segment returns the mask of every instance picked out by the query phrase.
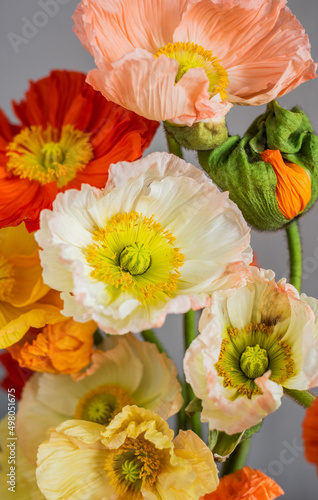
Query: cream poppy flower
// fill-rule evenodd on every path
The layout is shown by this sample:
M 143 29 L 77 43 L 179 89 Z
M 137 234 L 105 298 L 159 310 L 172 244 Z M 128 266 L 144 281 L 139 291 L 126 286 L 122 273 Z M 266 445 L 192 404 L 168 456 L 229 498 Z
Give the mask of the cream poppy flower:
M 40 254 L 44 281 L 52 287 L 63 292 L 64 307 L 63 314 L 74 317 L 75 321 L 84 322 L 93 318 L 104 332 L 113 334 L 136 333 L 154 326 L 161 327 L 168 313 L 180 313 L 204 307 L 209 299 L 209 294 L 222 286 L 233 286 L 233 271 L 241 267 L 241 262 L 249 263 L 252 257 L 249 245 L 250 231 L 236 205 L 228 199 L 228 194 L 220 192 L 201 170 L 172 155 L 165 153 L 155 153 L 134 163 L 122 162 L 111 166 L 107 185 L 103 191 L 84 184 L 81 190 L 69 190 L 57 196 L 52 209 L 41 212 L 41 227 L 35 237 L 43 250 Z
M 39 487 L 48 500 L 107 500 L 156 500 L 197 500 L 206 493 L 214 491 L 218 485 L 217 471 L 211 452 L 199 437 L 191 431 L 181 431 L 173 441 L 173 431 L 169 428 L 167 423 L 151 411 L 128 405 L 115 417 L 107 428 L 95 423 L 78 420 L 66 421 L 50 432 L 49 439 L 40 445 L 38 455 L 37 479 Z
M 284 388 L 300 390 L 306 390 L 318 384 L 318 337 L 317 333 L 318 315 L 318 300 L 302 295 L 300 298 L 297 290 L 283 279 L 276 284 L 273 272 L 250 267 L 250 272 L 245 285 L 234 290 L 217 292 L 213 297 L 211 306 L 203 311 L 199 327 L 201 333 L 190 346 L 185 356 L 184 365 L 187 380 L 193 388 L 195 395 L 203 401 L 202 421 L 209 423 L 209 427 L 231 434 L 241 432 L 257 424 L 268 414 L 274 411 L 280 406 Z
M 142 0 L 82 0 L 74 13 L 75 32 L 84 46 L 93 56 L 98 69 L 90 71 L 87 80 L 95 89 L 100 91 L 107 99 L 150 119 L 170 121 L 191 126 L 194 122 L 220 119 L 228 112 L 232 104 L 258 105 L 266 103 L 292 90 L 303 82 L 315 77 L 316 66 L 311 58 L 309 41 L 302 26 L 285 5 L 287 0 Z
M 156 345 L 138 340 L 131 334 L 123 336 L 107 338 L 102 346 L 104 350 L 96 350 L 92 357 L 92 365 L 86 372 L 78 374 L 75 381 L 67 375 L 47 374 L 35 374 L 25 385 L 17 414 L 17 434 L 20 445 L 28 459 L 35 463 L 37 450 L 40 443 L 45 440 L 47 429 L 72 418 L 90 421 L 105 425 L 127 405 L 136 405 L 154 411 L 164 419 L 168 418 L 178 412 L 182 405 L 181 387 L 177 379 L 177 370 L 174 364 L 164 353 L 160 354 Z

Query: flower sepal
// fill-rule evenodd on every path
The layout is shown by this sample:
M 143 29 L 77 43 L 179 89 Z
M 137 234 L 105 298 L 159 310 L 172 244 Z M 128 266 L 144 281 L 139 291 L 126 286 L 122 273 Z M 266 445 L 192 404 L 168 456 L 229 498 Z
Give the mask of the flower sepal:
M 259 431 L 262 425 L 262 421 L 260 423 L 240 433 L 237 433 L 230 435 L 225 432 L 216 430 L 215 429 L 209 432 L 208 445 L 214 456 L 214 459 L 218 462 L 223 462 L 227 460 L 227 459 L 239 444 L 243 441 L 250 438 L 254 434 Z
M 202 411 L 202 401 L 198 398 L 194 398 L 194 399 L 190 401 L 185 410 L 188 416 L 190 416 L 190 417 L 196 413 Z
M 177 142 L 182 146 L 188 149 L 205 151 L 206 150 L 212 150 L 221 145 L 228 139 L 228 130 L 224 118 L 216 121 L 212 120 L 206 122 L 204 121 L 195 123 L 191 126 L 180 125 L 167 121 L 163 122 L 167 132 L 172 135 Z

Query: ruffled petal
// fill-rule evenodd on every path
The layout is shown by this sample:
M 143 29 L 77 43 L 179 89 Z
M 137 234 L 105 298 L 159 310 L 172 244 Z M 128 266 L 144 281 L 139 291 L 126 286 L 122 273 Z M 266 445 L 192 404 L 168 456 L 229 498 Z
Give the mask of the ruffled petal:
M 219 58 L 229 77 L 228 98 L 230 102 L 249 105 L 260 105 L 287 93 L 303 82 L 316 77 L 316 65 L 311 58 L 309 40 L 300 23 L 285 6 L 286 0 L 264 0 L 244 2 L 240 0 L 232 0 L 218 1 L 202 0 L 191 5 L 184 16 L 180 25 L 174 33 L 174 41 L 194 42 L 213 52 L 214 56 Z
M 175 81 L 179 66 L 178 62 L 163 55 L 156 59 L 152 55 L 141 49 L 136 49 L 134 52 L 124 57 L 111 68 L 92 70 L 88 75 L 87 81 L 97 90 L 101 92 L 106 98 L 148 119 L 157 121 L 166 120 L 191 126 L 194 122 L 209 119 L 218 119 L 223 118 L 230 108 L 230 104 L 216 96 L 211 99 L 208 92 L 209 81 L 203 68 L 191 68 L 176 84 Z M 126 81 L 130 82 L 128 87 Z
M 132 0 L 128 3 L 124 0 L 110 0 L 102 2 L 95 0 L 82 0 L 74 14 L 73 19 L 75 23 L 74 30 L 85 48 L 94 56 L 96 65 L 102 68 L 104 64 L 104 59 L 110 62 L 117 60 L 139 47 L 153 53 L 170 42 L 174 31 L 180 22 L 190 0 L 176 0 L 172 2 L 168 0 Z

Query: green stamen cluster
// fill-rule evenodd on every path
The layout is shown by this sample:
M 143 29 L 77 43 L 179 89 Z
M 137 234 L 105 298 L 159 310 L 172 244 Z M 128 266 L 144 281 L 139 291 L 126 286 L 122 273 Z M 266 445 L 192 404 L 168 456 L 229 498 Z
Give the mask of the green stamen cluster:
M 122 473 L 127 481 L 134 482 L 138 479 L 140 478 L 140 473 L 142 465 L 139 461 L 132 459 L 128 459 L 123 463 L 122 468 Z
M 119 257 L 120 265 L 124 271 L 128 272 L 133 276 L 137 275 L 141 275 L 145 273 L 149 268 L 151 264 L 151 255 L 143 243 L 135 243 L 124 248 Z
M 279 384 L 283 384 L 287 379 L 295 375 L 294 364 L 291 348 L 283 338 L 283 334 L 274 331 L 274 327 L 264 324 L 251 323 L 240 331 L 235 328 L 229 328 L 224 336 L 218 361 L 215 365 L 218 373 L 223 379 L 223 386 L 237 390 L 233 397 L 241 396 L 245 396 L 250 399 L 255 395 L 263 394 L 261 390 L 255 382 L 256 379 L 264 374 L 267 370 L 271 370 L 270 379 Z
M 264 348 L 263 350 L 258 344 L 254 346 L 247 346 L 244 352 L 242 353 L 240 361 L 240 366 L 245 375 L 250 379 L 254 379 L 263 375 L 266 371 L 268 367 L 269 363 L 267 352 Z

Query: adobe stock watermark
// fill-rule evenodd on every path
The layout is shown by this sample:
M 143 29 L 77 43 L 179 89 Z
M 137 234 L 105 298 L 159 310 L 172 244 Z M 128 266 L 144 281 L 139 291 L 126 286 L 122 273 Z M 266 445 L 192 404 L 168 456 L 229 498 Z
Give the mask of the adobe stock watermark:
M 21 46 L 25 45 L 38 34 L 39 30 L 47 25 L 51 19 L 55 17 L 59 12 L 61 7 L 71 2 L 73 0 L 37 0 L 37 4 L 40 8 L 33 14 L 32 18 L 22 17 L 21 19 L 22 25 L 20 33 L 9 32 L 7 36 L 13 49 L 17 55 L 20 51 Z
M 283 448 L 280 452 L 278 458 L 270 461 L 266 469 L 261 469 L 263 473 L 272 477 L 278 477 L 282 475 L 285 469 L 285 466 L 291 465 L 298 457 L 303 455 L 304 451 L 304 445 L 297 443 L 297 439 L 293 439 L 291 444 L 285 440 L 282 442 Z

